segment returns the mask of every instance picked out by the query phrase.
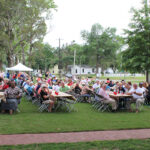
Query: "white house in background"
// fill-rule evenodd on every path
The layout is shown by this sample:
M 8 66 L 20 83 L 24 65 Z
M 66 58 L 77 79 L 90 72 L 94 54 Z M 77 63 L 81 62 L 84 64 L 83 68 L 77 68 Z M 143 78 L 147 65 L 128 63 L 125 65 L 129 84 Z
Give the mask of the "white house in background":
M 91 67 L 86 65 L 80 65 L 82 66 L 75 65 L 75 69 L 73 65 L 69 65 L 68 68 L 68 73 L 78 75 L 82 74 L 80 75 L 94 74 L 96 73 L 96 68 L 95 67 Z M 98 69 L 98 74 L 101 74 L 101 68 Z
M 67 69 L 68 73 L 74 75 L 72 74 L 79 75 L 85 75 L 92 74 L 96 74 L 96 67 L 92 67 L 85 65 L 80 66 L 76 65 L 74 70 L 74 66 L 73 65 L 69 65 Z M 135 75 L 128 73 L 121 73 L 117 71 L 117 73 L 113 73 L 115 72 L 110 68 L 109 68 L 104 71 L 104 75 L 107 77 L 112 77 L 112 76 L 116 77 L 135 76 L 140 77 L 145 75 L 142 74 L 133 74 Z M 98 71 L 98 75 L 101 76 L 101 68 L 99 68 Z M 75 74 L 74 72 L 75 69 Z

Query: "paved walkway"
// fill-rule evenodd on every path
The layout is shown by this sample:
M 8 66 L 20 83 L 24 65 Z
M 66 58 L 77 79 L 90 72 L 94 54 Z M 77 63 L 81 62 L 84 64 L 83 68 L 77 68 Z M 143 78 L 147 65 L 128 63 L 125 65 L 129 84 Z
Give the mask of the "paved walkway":
M 8 135 L 0 135 L 0 145 L 14 145 L 25 144 L 44 143 L 58 143 L 69 142 L 67 143 L 76 142 L 82 142 L 93 141 L 112 140 L 132 139 L 143 139 L 150 138 L 150 129 L 140 129 L 138 130 L 129 130 L 111 131 L 100 131 L 84 132 L 80 132 L 62 133 L 55 133 L 37 134 L 26 134 Z

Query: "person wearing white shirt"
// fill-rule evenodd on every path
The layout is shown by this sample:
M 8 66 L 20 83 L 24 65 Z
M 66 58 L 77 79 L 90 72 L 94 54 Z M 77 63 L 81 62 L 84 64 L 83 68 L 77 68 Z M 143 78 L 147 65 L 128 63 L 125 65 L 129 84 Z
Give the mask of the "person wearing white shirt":
M 100 87 L 100 81 L 98 79 L 95 84 L 94 84 L 92 88 L 93 88 L 94 91 L 99 89 Z
M 53 85 L 53 90 L 57 91 L 58 93 L 60 89 L 60 86 L 57 84 L 55 85 Z
M 140 88 L 138 88 L 137 84 L 133 84 L 133 88 L 126 94 L 131 95 L 132 95 L 133 99 L 132 99 L 131 103 L 134 103 L 135 101 L 136 105 L 136 112 L 139 112 L 139 107 L 144 103 L 143 90 Z
M 147 91 L 147 90 L 143 85 L 143 83 L 139 83 L 139 87 L 143 92 L 143 96 L 146 97 Z
M 127 83 L 125 86 L 125 93 L 129 93 L 130 90 L 131 92 L 132 86 Z

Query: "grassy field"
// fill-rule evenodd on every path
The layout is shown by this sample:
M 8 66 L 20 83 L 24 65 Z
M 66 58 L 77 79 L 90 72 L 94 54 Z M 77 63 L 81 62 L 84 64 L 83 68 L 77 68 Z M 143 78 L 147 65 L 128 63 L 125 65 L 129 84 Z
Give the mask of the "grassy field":
M 128 77 L 107 77 L 104 76 L 100 77 L 100 79 L 104 79 L 107 80 L 105 79 L 110 78 L 110 80 L 120 80 L 133 81 L 146 81 L 146 77 L 145 76 L 141 77 L 136 77 L 132 76 Z
M 32 105 L 32 103 L 25 100 L 24 99 L 19 107 L 20 107 L 21 112 L 12 116 L 11 116 L 7 114 L 0 114 L 0 134 L 31 133 L 39 133 L 56 132 L 85 131 L 107 130 L 124 129 L 146 128 L 150 128 L 150 108 L 149 106 L 145 106 L 142 111 L 138 114 L 134 113 L 122 112 L 113 113 L 109 112 L 102 113 L 98 112 L 92 108 L 91 104 L 75 104 L 75 106 L 78 111 L 78 112 L 67 113 L 63 112 L 43 113 L 38 112 L 38 110 L 36 106 Z
M 117 81 L 115 80 L 119 81 L 123 80 L 127 81 L 131 81 L 133 83 L 145 82 L 146 80 L 146 76 L 139 77 L 131 76 L 127 77 L 127 76 L 122 77 L 118 77 L 112 76 L 113 77 L 109 76 L 111 77 L 102 76 L 98 79 L 102 80 L 106 80 L 108 77 L 110 80 L 114 80 Z M 96 76 L 94 75 L 85 75 L 87 76 L 82 76 L 82 78 L 91 77 L 92 79 L 92 77 L 96 78 Z
M 94 142 L 76 143 L 65 143 L 53 144 L 55 143 L 49 144 L 38 144 L 28 145 L 10 146 L 0 146 L 0 150 L 34 150 L 149 150 L 150 148 L 150 139 L 146 139 L 148 140 L 130 140 L 112 141 L 104 141 Z
M 116 76 L 112 76 L 108 77 L 106 76 L 102 76 L 98 79 L 102 80 L 106 80 L 108 78 L 111 80 L 123 80 L 135 82 L 135 81 L 138 82 L 146 81 L 146 76 L 139 77 L 131 76 L 127 77 L 129 76 L 118 77 Z M 92 78 L 96 78 L 96 75 L 83 75 L 80 77 L 84 78 L 88 78 L 86 77 Z M 58 74 L 57 77 L 59 78 Z

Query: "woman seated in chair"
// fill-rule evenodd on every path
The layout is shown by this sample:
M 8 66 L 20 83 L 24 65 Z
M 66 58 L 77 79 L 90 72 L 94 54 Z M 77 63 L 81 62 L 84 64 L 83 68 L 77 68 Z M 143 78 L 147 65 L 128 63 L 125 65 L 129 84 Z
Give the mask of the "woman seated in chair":
M 18 104 L 22 96 L 22 90 L 17 87 L 16 86 L 15 81 L 11 80 L 13 81 L 10 81 L 10 86 L 7 90 L 6 88 L 4 95 L 5 94 L 6 99 L 6 103 L 2 103 L 2 113 L 6 112 L 5 111 L 5 110 L 9 110 L 10 115 L 14 114 L 13 113 L 13 111 L 16 111 L 18 107 Z
M 44 84 L 45 85 L 42 85 L 40 94 L 42 99 L 42 103 L 49 104 L 48 111 L 48 112 L 52 112 L 52 109 L 54 105 L 54 101 L 49 99 L 53 99 L 53 98 L 50 91 L 49 91 L 48 87 Z

